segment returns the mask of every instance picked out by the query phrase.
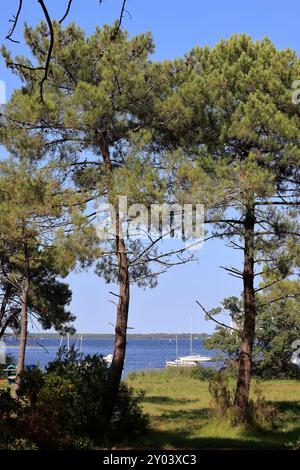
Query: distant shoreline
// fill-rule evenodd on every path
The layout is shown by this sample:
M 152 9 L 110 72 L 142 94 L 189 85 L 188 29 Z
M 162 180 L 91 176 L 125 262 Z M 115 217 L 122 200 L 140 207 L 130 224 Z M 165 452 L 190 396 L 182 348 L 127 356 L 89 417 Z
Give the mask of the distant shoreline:
M 138 334 L 134 334 L 132 333 L 127 335 L 128 339 L 164 339 L 168 340 L 171 339 L 175 339 L 177 333 L 158 333 Z M 83 338 L 98 339 L 113 339 L 115 334 L 103 334 L 81 333 L 79 332 L 74 335 L 70 336 L 70 338 L 77 338 L 82 334 Z M 51 333 L 42 332 L 38 333 L 29 333 L 29 337 L 36 338 L 59 338 L 62 336 L 57 333 Z M 205 333 L 192 333 L 193 340 L 199 339 L 204 340 L 212 335 Z M 177 336 L 178 339 L 190 339 L 190 333 L 178 333 Z M 9 334 L 5 336 L 10 336 Z

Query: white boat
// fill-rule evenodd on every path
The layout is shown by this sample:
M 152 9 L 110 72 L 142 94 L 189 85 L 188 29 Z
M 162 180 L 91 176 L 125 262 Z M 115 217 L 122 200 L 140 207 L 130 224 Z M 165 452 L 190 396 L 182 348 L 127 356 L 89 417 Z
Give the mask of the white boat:
M 211 357 L 194 354 L 189 356 L 179 357 L 180 358 L 173 360 L 175 361 L 166 361 L 165 364 L 166 367 L 194 367 L 204 363 L 207 363 L 212 361 Z
M 192 318 L 191 320 L 190 343 L 190 354 L 191 355 L 178 357 L 178 343 L 177 334 L 176 337 L 176 359 L 172 361 L 166 361 L 165 364 L 166 367 L 194 367 L 204 363 L 212 362 L 212 358 L 207 356 L 203 356 L 192 352 Z
M 179 360 L 181 359 L 177 359 L 173 361 L 166 361 L 165 364 L 166 367 L 193 367 L 197 366 L 197 363 L 195 362 L 189 361 L 191 362 L 183 362 Z
M 113 354 L 109 354 L 105 356 L 103 356 L 104 361 L 108 364 L 106 365 L 110 365 L 112 362 L 113 358 Z
M 212 360 L 212 358 L 207 356 L 203 356 L 199 354 L 192 354 L 192 355 L 180 357 L 177 359 L 182 363 L 186 363 L 192 362 L 197 364 L 200 363 L 204 363 L 211 362 Z
M 293 364 L 299 367 L 300 367 L 300 357 L 298 352 L 296 351 L 297 352 L 293 353 L 291 361 Z

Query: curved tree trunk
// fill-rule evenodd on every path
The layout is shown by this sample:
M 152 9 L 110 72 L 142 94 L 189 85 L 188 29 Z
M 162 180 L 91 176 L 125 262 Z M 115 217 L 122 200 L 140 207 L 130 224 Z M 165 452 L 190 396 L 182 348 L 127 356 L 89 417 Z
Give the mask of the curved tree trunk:
M 5 288 L 0 310 L 0 339 L 2 338 L 6 330 L 8 323 L 7 319 L 6 321 L 4 320 L 6 311 L 12 289 L 12 285 L 11 284 L 7 284 Z
M 110 387 L 114 397 L 117 394 L 121 378 L 124 365 L 126 349 L 126 342 L 128 319 L 130 295 L 129 269 L 125 243 L 122 233 L 121 225 L 119 222 L 118 216 L 116 225 L 117 227 L 116 243 L 118 256 L 119 282 L 119 299 L 117 307 L 117 315 L 115 328 L 114 351 L 113 358 L 110 369 Z
M 127 331 L 130 295 L 129 266 L 125 242 L 122 231 L 122 221 L 120 221 L 118 210 L 116 212 L 116 232 L 115 239 L 118 264 L 118 270 L 119 298 L 116 315 L 115 333 L 113 359 L 109 371 L 108 397 L 106 411 L 107 424 L 112 416 L 118 393 L 122 375 L 125 360 L 127 337 Z M 109 149 L 105 135 L 99 136 L 99 146 L 108 172 L 112 177 L 113 169 Z
M 27 275 L 22 289 L 21 298 L 21 305 L 22 303 L 21 312 L 21 324 L 20 339 L 18 355 L 18 359 L 16 373 L 16 377 L 14 389 L 14 398 L 19 399 L 17 393 L 19 389 L 20 385 L 20 374 L 24 368 L 25 355 L 27 339 L 27 329 L 28 321 L 27 308 L 28 296 L 30 284 L 28 275 Z
M 21 326 L 19 347 L 16 374 L 16 378 L 14 388 L 14 398 L 18 400 L 18 395 L 17 393 L 20 387 L 20 375 L 24 368 L 25 354 L 26 350 L 27 338 L 28 330 L 27 332 L 28 320 L 28 314 L 27 310 L 28 306 L 28 297 L 30 288 L 29 261 L 27 247 L 26 242 L 24 245 L 24 252 L 25 258 L 24 269 L 25 273 L 22 287 L 21 296 Z
M 254 205 L 250 204 L 246 209 L 245 223 L 244 262 L 243 276 L 244 304 L 244 321 L 239 361 L 239 366 L 234 403 L 236 410 L 236 418 L 238 422 L 243 423 L 247 422 L 252 363 L 252 355 L 255 330 L 256 310 L 255 303 L 254 280 L 254 241 L 255 214 Z

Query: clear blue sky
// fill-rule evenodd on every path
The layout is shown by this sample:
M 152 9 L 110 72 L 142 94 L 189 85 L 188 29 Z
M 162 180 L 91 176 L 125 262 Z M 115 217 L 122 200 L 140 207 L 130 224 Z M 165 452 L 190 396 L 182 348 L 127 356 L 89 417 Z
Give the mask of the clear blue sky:
M 300 45 L 300 33 L 299 29 L 300 7 L 300 0 L 184 0 L 129 0 L 127 6 L 131 19 L 126 13 L 123 25 L 133 34 L 151 30 L 156 44 L 155 60 L 170 59 L 185 53 L 196 45 L 214 45 L 222 38 L 229 38 L 231 34 L 246 32 L 256 40 L 268 35 L 278 48 L 290 47 L 299 53 Z M 211 332 L 214 328 L 211 322 L 206 322 L 195 303 L 197 298 L 208 308 L 215 307 L 225 296 L 239 295 L 241 288 L 240 281 L 229 276 L 218 266 L 223 265 L 239 265 L 240 261 L 236 252 L 226 248 L 222 242 L 213 242 L 205 245 L 199 256 L 199 263 L 180 267 L 176 267 L 161 277 L 159 285 L 156 289 L 144 291 L 134 288 L 132 292 L 129 325 L 135 328 L 134 332 L 177 332 L 188 331 L 191 315 L 193 319 L 194 331 Z M 69 277 L 73 293 L 72 309 L 77 316 L 76 327 L 79 332 L 113 332 L 109 322 L 114 322 L 115 306 L 108 302 L 110 286 L 106 286 L 101 279 L 90 273 L 80 273 Z M 68 20 L 75 20 L 89 34 L 94 30 L 95 26 L 111 22 L 117 18 L 122 0 L 104 0 L 100 7 L 98 0 L 73 0 L 73 6 Z M 0 0 L 1 9 L 0 28 L 3 41 L 8 27 L 8 20 L 16 10 L 18 0 Z M 34 26 L 41 18 L 40 8 L 36 0 L 24 0 L 24 11 L 20 21 L 25 20 Z M 45 0 L 54 18 L 62 16 L 67 0 Z M 8 96 L 18 83 L 5 68 L 1 58 L 0 67 L 0 79 L 6 81 Z M 15 53 L 24 52 L 23 44 L 13 46 Z M 21 23 L 15 34 L 16 39 L 22 39 Z

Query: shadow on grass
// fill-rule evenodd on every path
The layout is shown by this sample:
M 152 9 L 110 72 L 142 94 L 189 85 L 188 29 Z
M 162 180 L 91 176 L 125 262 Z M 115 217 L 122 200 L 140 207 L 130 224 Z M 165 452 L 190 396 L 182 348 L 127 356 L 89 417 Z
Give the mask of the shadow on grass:
M 300 400 L 296 401 L 279 401 L 275 402 L 281 412 L 287 412 L 295 414 L 300 420 Z
M 199 400 L 195 399 L 194 400 L 188 399 L 176 399 L 166 396 L 147 396 L 147 395 L 143 398 L 143 402 L 148 403 L 154 404 L 171 405 L 182 405 L 190 403 L 196 402 Z
M 184 422 L 184 426 L 186 426 L 186 422 L 188 421 L 190 422 L 194 420 L 200 420 L 198 419 L 206 420 L 211 416 L 212 412 L 210 409 L 206 408 L 198 408 L 200 409 L 192 410 L 176 410 L 172 411 L 172 410 L 165 412 L 162 413 L 161 418 L 167 419 L 170 420 L 178 420 L 179 423 L 182 419 Z M 202 427 L 202 425 L 199 426 Z
M 193 449 L 286 449 L 287 444 L 291 442 L 295 443 L 299 439 L 300 431 L 300 401 L 291 401 L 289 402 L 277 402 L 278 407 L 282 414 L 282 427 L 295 423 L 297 425 L 288 431 L 279 430 L 269 431 L 241 431 L 239 437 L 226 437 L 226 425 L 224 428 L 224 437 L 204 436 L 197 437 L 191 436 L 191 432 L 203 429 L 209 422 L 212 417 L 212 411 L 207 408 L 203 408 L 196 410 L 169 410 L 161 415 L 159 419 L 168 422 L 172 421 L 175 429 L 159 430 L 153 429 L 148 437 L 146 445 L 158 448 Z M 167 399 L 161 403 L 169 403 Z M 219 427 L 223 427 L 222 422 Z

